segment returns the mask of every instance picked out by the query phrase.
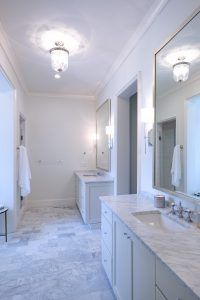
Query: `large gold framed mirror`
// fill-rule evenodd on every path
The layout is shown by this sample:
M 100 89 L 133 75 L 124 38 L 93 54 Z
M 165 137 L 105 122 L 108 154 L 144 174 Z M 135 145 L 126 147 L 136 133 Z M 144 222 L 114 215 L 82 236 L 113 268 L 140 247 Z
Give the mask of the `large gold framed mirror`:
M 112 100 L 108 99 L 97 109 L 96 116 L 96 138 L 97 142 L 96 147 L 96 167 L 99 169 L 110 172 L 110 150 L 111 146 L 110 141 L 111 138 L 110 133 L 110 123 L 111 105 L 111 101 Z
M 180 195 L 200 200 L 200 36 L 199 32 L 200 24 L 200 11 L 198 10 L 182 27 L 155 55 L 155 79 L 154 96 L 155 112 L 154 135 L 154 188 L 180 197 Z

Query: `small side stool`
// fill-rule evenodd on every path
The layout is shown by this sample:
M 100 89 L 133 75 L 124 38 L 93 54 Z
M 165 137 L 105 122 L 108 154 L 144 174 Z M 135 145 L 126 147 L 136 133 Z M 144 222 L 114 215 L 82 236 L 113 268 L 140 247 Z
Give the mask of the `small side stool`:
M 3 214 L 4 212 L 5 222 L 5 234 L 1 234 L 0 236 L 5 236 L 5 240 L 7 243 L 7 214 L 8 208 L 4 208 L 0 210 L 0 214 Z

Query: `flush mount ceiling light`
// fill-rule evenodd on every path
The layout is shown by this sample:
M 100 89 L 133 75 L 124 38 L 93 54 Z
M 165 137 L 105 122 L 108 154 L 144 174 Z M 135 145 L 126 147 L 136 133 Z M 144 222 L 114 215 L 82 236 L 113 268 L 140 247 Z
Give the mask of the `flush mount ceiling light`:
M 85 37 L 78 32 L 74 29 L 70 28 L 66 28 L 63 26 L 53 26 L 52 30 L 51 28 L 47 29 L 46 27 L 41 29 L 36 33 L 35 41 L 35 43 L 33 39 L 33 42 L 43 50 L 48 51 L 54 47 L 55 47 L 55 42 L 60 41 L 63 43 L 69 52 L 70 53 L 70 57 L 75 55 L 80 54 L 85 51 L 88 47 L 89 46 L 88 42 Z
M 186 57 L 182 57 L 178 59 L 179 61 L 175 64 L 173 66 L 173 77 L 176 82 L 183 82 L 187 80 L 189 75 L 189 73 L 190 63 L 185 61 L 184 62 L 185 58 Z
M 174 65 L 179 62 L 180 62 L 180 58 L 182 58 L 189 63 L 193 63 L 195 61 L 200 58 L 200 52 L 199 45 L 189 45 L 179 48 L 173 48 L 169 50 L 166 51 L 160 58 L 160 62 L 163 66 L 170 67 Z
M 55 42 L 55 47 L 51 48 L 49 51 L 51 55 L 51 63 L 53 70 L 55 70 L 57 72 L 61 72 L 65 71 L 68 67 L 68 63 L 69 51 L 64 47 L 64 43 L 61 41 L 57 41 L 59 42 Z

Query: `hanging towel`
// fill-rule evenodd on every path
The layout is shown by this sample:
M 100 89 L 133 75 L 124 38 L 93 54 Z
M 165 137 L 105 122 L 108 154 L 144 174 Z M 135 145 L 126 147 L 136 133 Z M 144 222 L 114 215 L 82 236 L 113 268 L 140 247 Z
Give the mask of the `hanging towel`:
M 30 194 L 31 189 L 30 188 L 30 183 L 31 175 L 28 158 L 26 149 L 24 146 L 20 146 L 19 149 L 19 177 L 18 182 L 19 186 L 21 189 L 21 196 L 25 197 L 26 196 L 29 194 Z
M 176 145 L 174 148 L 173 156 L 172 160 L 171 175 L 171 182 L 175 187 L 179 187 L 181 179 L 181 156 L 180 145 Z

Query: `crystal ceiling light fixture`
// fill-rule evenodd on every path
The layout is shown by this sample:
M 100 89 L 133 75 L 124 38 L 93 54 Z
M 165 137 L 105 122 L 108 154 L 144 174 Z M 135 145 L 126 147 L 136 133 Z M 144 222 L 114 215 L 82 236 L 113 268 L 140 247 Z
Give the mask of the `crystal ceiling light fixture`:
M 189 75 L 189 73 L 190 63 L 185 61 L 185 57 L 181 57 L 179 58 L 177 63 L 173 65 L 173 77 L 176 82 L 183 82 L 187 80 Z
M 64 43 L 62 41 L 59 41 L 55 42 L 55 47 L 54 47 L 51 49 L 49 51 L 51 55 L 51 63 L 53 70 L 57 72 L 61 72 L 65 71 L 68 67 L 68 65 L 69 51 L 64 47 Z

